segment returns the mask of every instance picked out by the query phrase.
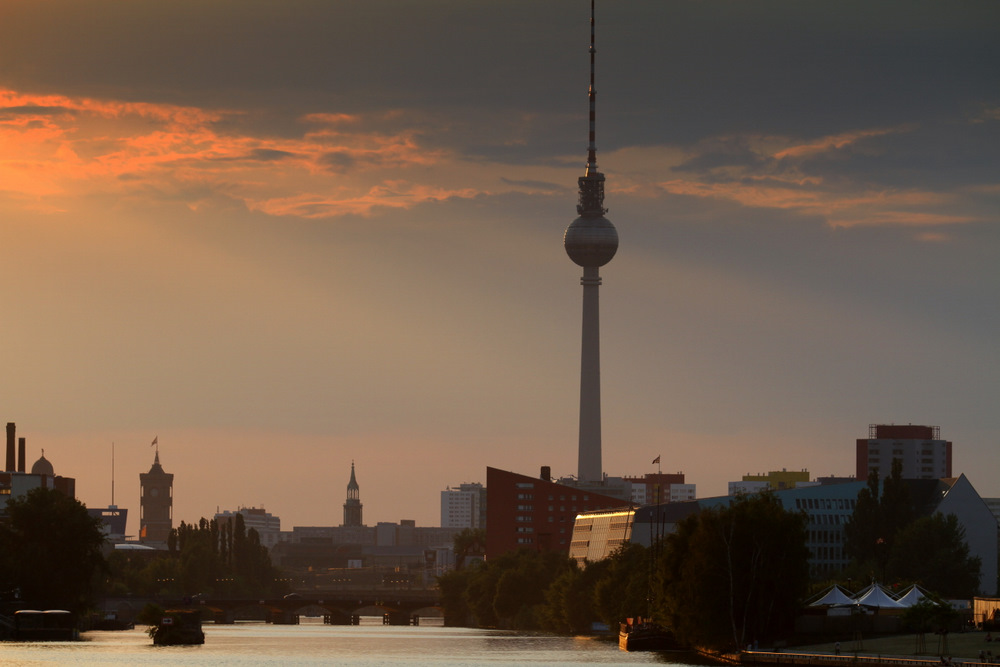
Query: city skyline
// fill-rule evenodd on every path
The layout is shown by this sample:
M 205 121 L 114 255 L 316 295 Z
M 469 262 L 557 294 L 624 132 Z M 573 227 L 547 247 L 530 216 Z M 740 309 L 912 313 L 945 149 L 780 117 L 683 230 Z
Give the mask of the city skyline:
M 487 465 L 528 475 L 547 464 L 556 478 L 576 471 L 579 394 L 579 276 L 558 241 L 576 201 L 576 180 L 584 166 L 589 2 L 483 2 L 121 3 L 5 3 L 0 24 L 0 419 L 16 422 L 33 462 L 43 449 L 58 474 L 77 478 L 77 497 L 93 508 L 111 502 L 111 443 L 115 443 L 117 504 L 138 512 L 138 474 L 149 469 L 157 436 L 163 470 L 175 475 L 174 525 L 240 506 L 263 506 L 287 525 L 338 525 L 354 459 L 367 524 L 405 519 L 436 526 L 440 490 L 464 482 L 484 482 Z M 598 3 L 601 171 L 607 176 L 609 218 L 628 233 L 603 276 L 602 418 L 604 471 L 611 475 L 643 475 L 656 455 L 667 472 L 683 471 L 701 497 L 725 494 L 727 481 L 769 469 L 809 469 L 813 475 L 851 474 L 855 444 L 871 423 L 934 424 L 954 446 L 954 464 L 984 497 L 998 497 L 1000 292 L 1000 72 L 1000 6 L 986 1 L 947 5 L 890 1 L 816 6 L 792 2 Z

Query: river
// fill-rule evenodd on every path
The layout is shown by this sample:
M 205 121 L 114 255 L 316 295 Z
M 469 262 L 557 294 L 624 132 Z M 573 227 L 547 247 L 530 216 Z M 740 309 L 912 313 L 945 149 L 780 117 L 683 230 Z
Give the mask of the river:
M 383 626 L 374 619 L 363 618 L 360 626 L 329 626 L 315 619 L 304 618 L 299 626 L 270 625 L 263 623 L 239 623 L 232 625 L 205 624 L 206 642 L 199 646 L 169 647 L 153 646 L 143 626 L 133 630 L 118 632 L 86 632 L 80 642 L 0 642 L 0 663 L 6 665 L 130 665 L 234 665 L 250 667 L 260 665 L 343 665 L 357 667 L 404 665 L 411 667 L 450 666 L 503 666 L 558 665 L 562 666 L 656 664 L 668 664 L 684 660 L 680 655 L 621 652 L 616 643 L 590 638 L 432 626 Z

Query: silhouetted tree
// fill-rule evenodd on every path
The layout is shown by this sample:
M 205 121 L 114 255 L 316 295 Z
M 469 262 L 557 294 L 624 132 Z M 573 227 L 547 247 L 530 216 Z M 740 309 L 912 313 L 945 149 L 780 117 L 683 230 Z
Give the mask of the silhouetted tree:
M 7 505 L 8 522 L 0 526 L 0 580 L 6 590 L 19 589 L 21 599 L 31 607 L 44 609 L 57 608 L 79 613 L 89 608 L 93 602 L 95 576 L 106 566 L 102 551 L 104 540 L 99 521 L 88 514 L 84 505 L 61 492 L 45 488 L 36 488 L 19 498 L 11 498 Z
M 599 571 L 594 587 L 594 602 L 599 617 L 612 628 L 630 617 L 651 616 L 654 611 L 650 605 L 651 590 L 649 577 L 650 563 L 650 550 L 640 544 L 626 542 L 606 559 L 598 563 L 588 564 L 588 569 L 598 567 Z
M 897 533 L 890 556 L 889 569 L 897 578 L 917 582 L 925 588 L 945 597 L 970 598 L 978 593 L 981 565 L 981 558 L 970 556 L 970 551 L 965 539 L 965 531 L 953 514 L 946 516 L 939 513 L 932 516 L 921 517 Z
M 478 528 L 466 528 L 454 536 L 453 541 L 453 550 L 455 555 L 456 565 L 456 569 L 462 569 L 465 565 L 466 559 L 473 555 L 482 556 L 485 552 L 486 534 L 485 530 Z
M 871 470 L 867 486 L 859 492 L 854 511 L 844 527 L 844 550 L 860 568 L 868 568 L 878 577 L 885 579 L 888 560 L 897 533 L 913 520 L 913 509 L 907 488 L 902 479 L 902 462 L 898 459 L 893 459 L 891 474 L 880 482 L 878 470 Z
M 808 551 L 805 545 L 806 521 L 804 514 L 788 512 L 774 496 L 765 493 L 739 497 L 729 506 L 706 509 L 680 522 L 676 532 L 668 536 L 659 574 L 663 583 L 658 618 L 665 620 L 683 643 L 719 648 L 732 648 L 745 645 L 750 640 L 767 640 L 782 636 L 789 631 L 808 583 Z

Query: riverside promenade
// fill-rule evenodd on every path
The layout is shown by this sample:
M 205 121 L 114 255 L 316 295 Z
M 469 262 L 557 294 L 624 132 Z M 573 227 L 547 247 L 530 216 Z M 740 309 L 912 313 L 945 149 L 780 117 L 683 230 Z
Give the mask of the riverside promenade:
M 926 634 L 919 652 L 917 637 L 912 634 L 841 642 L 839 655 L 835 643 L 794 647 L 780 650 L 751 650 L 717 656 L 726 662 L 748 665 L 804 665 L 820 667 L 855 667 L 859 665 L 894 665 L 914 667 L 941 666 L 945 664 L 970 666 L 975 665 L 991 665 L 1000 666 L 1000 641 L 987 641 L 988 634 L 980 631 L 949 633 L 945 638 L 931 633 Z

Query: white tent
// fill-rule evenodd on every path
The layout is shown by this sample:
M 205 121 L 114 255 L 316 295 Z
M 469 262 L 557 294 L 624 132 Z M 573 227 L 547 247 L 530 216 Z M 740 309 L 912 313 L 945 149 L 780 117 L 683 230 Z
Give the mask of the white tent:
M 917 603 L 926 598 L 930 599 L 927 593 L 914 584 L 907 592 L 897 599 L 897 602 L 904 606 L 909 607 Z
M 890 595 L 882 586 L 877 583 L 873 583 L 867 590 L 867 591 L 855 599 L 855 603 L 869 607 L 896 609 L 904 608 L 906 605 L 901 604 Z
M 834 585 L 821 597 L 817 600 L 811 603 L 810 606 L 850 605 L 854 602 L 839 586 Z

